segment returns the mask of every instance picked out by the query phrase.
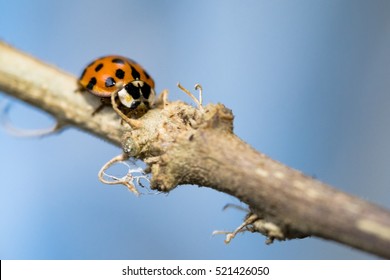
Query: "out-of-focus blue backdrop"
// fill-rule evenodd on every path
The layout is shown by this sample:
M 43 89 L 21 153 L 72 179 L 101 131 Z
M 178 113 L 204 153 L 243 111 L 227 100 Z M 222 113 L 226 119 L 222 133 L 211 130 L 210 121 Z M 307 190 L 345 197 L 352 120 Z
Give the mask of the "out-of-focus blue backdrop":
M 235 133 L 255 148 L 288 165 L 355 195 L 390 209 L 390 1 L 239 1 L 118 1 L 83 1 L 17 0 L 0 2 L 0 38 L 20 49 L 76 75 L 80 74 L 84 66 L 96 57 L 108 54 L 119 54 L 130 57 L 142 64 L 155 79 L 157 91 L 168 88 L 172 99 L 190 100 L 175 87 L 178 81 L 188 88 L 199 82 L 203 85 L 205 103 L 221 102 L 233 110 L 235 117 Z M 229 245 L 225 245 L 222 236 L 211 236 L 212 231 L 219 229 L 232 230 L 241 223 L 245 213 L 233 209 L 221 211 L 226 202 L 240 204 L 236 199 L 210 189 L 193 186 L 179 187 L 167 195 L 145 195 L 137 198 L 125 188 L 102 185 L 97 178 L 97 172 L 105 162 L 120 153 L 121 149 L 71 127 L 59 134 L 43 138 L 15 138 L 0 129 L 0 259 L 370 259 L 374 256 L 318 238 L 310 238 L 265 245 L 263 236 L 249 233 L 241 234 Z M 38 110 L 11 98 L 13 102 L 12 119 L 19 127 L 36 128 L 49 126 L 53 121 Z M 0 99 L 9 100 L 8 96 L 1 94 Z

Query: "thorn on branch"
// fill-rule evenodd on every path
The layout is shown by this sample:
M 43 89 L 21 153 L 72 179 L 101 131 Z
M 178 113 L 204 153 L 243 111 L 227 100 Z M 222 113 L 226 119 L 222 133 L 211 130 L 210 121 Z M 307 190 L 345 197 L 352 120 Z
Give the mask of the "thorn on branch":
M 203 100 L 202 93 L 202 86 L 199 84 L 195 84 L 195 90 L 199 90 L 199 98 L 196 98 L 190 91 L 185 88 L 179 83 L 177 83 L 177 86 L 191 98 L 197 105 L 199 110 L 203 111 L 202 100 Z
M 230 232 L 231 231 L 221 231 L 219 230 L 213 231 L 212 235 L 222 234 L 226 235 L 224 243 L 229 244 L 234 237 L 239 233 L 248 231 L 253 233 L 256 232 L 260 233 L 267 237 L 265 242 L 267 245 L 272 244 L 275 239 L 282 241 L 287 239 L 287 238 L 282 229 L 277 225 L 264 219 L 259 218 L 259 216 L 242 207 L 232 204 L 228 204 L 222 209 L 224 210 L 229 208 L 233 208 L 246 211 L 248 213 L 243 223 L 237 227 L 234 231 Z

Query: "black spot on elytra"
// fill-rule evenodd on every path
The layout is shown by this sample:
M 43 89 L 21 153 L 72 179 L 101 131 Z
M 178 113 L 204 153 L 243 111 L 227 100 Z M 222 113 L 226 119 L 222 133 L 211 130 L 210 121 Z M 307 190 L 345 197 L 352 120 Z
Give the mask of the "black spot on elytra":
M 129 66 L 131 67 L 132 75 L 135 80 L 139 80 L 140 78 L 140 74 L 133 66 Z
M 141 89 L 142 94 L 145 99 L 148 99 L 150 95 L 151 91 L 151 87 L 148 84 L 144 83 L 143 87 Z
M 95 72 L 97 72 L 102 69 L 103 65 L 103 63 L 98 64 L 95 68 Z
M 119 79 L 123 79 L 125 75 L 125 72 L 121 69 L 117 69 L 115 73 L 115 76 Z
M 86 87 L 88 90 L 92 90 L 95 85 L 96 85 L 97 81 L 95 77 L 92 77 Z
M 125 86 L 126 91 L 134 98 L 132 99 L 139 99 L 141 95 L 140 96 L 139 88 L 134 86 L 134 85 L 130 83 Z
M 105 86 L 108 87 L 113 87 L 115 85 L 115 81 L 112 77 L 108 77 L 105 81 Z
M 123 64 L 121 65 L 125 64 L 125 61 L 123 59 L 119 58 L 116 58 L 112 59 L 112 62 L 118 64 Z

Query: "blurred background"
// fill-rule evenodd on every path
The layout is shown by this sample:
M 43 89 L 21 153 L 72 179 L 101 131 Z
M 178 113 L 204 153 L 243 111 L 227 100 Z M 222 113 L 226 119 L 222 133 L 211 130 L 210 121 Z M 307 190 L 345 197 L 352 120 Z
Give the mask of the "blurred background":
M 204 90 L 204 103 L 220 102 L 232 109 L 235 115 L 235 133 L 254 147 L 275 159 L 350 193 L 390 209 L 390 55 L 390 1 L 338 1 L 334 0 L 312 1 L 229 1 L 189 0 L 163 1 L 99 1 L 1 0 L 0 39 L 38 58 L 78 76 L 86 64 L 97 57 L 108 54 L 120 54 L 137 60 L 155 79 L 157 92 L 169 88 L 171 99 L 181 99 L 191 102 L 175 85 L 178 81 L 191 90 L 195 83 L 201 83 Z M 43 138 L 15 138 L 0 128 L 0 259 L 373 259 L 377 257 L 326 240 L 310 238 L 266 245 L 264 236 L 248 233 L 240 234 L 228 245 L 223 244 L 224 237 L 210 235 L 215 230 L 232 230 L 240 224 L 245 213 L 233 209 L 221 211 L 228 202 L 243 206 L 237 199 L 210 189 L 184 185 L 167 194 L 135 196 L 123 187 L 105 186 L 97 180 L 97 173 L 103 164 L 120 152 L 119 148 L 76 129 L 70 128 L 61 133 Z M 1 102 L 12 100 L 13 106 L 10 116 L 16 125 L 23 128 L 45 128 L 53 123 L 52 119 L 38 110 L 0 93 Z

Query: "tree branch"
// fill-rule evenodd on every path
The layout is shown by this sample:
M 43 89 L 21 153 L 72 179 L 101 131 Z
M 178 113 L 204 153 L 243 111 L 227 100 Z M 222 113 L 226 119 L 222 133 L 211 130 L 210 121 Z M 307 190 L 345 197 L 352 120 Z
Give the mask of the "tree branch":
M 92 117 L 92 113 L 101 101 L 93 96 L 77 92 L 77 81 L 75 77 L 22 53 L 3 43 L 0 43 L 0 90 L 48 112 L 56 118 L 60 125 L 73 125 L 122 147 L 126 157 L 136 157 L 146 162 L 152 175 L 151 188 L 166 192 L 182 184 L 195 184 L 209 187 L 232 195 L 249 205 L 250 211 L 245 222 L 239 230 L 244 229 L 261 233 L 269 237 L 268 241 L 301 238 L 311 235 L 336 241 L 390 259 L 390 212 L 382 208 L 342 192 L 271 159 L 250 147 L 233 133 L 233 113 L 221 104 L 210 104 L 201 108 L 194 108 L 180 101 L 170 102 L 162 100 L 157 108 L 152 109 L 140 119 L 130 121 L 132 128 L 126 123 L 122 124 L 114 110 L 106 110 Z

